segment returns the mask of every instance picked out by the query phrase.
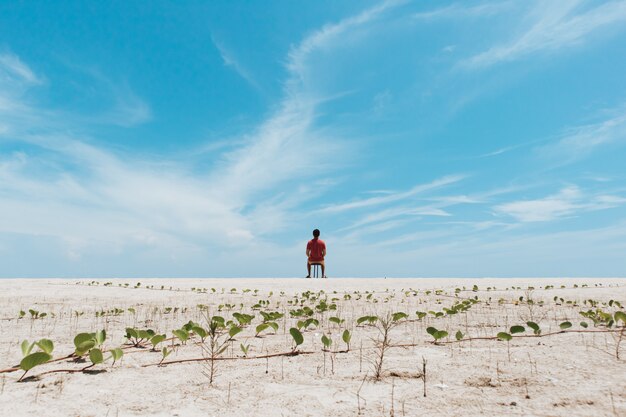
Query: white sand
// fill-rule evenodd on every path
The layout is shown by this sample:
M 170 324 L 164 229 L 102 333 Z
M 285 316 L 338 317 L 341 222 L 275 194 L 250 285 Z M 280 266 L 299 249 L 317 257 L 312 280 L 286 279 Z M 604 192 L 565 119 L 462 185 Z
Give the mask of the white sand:
M 559 330 L 557 324 L 570 319 L 573 331 L 582 329 L 579 324 L 582 319 L 590 323 L 588 331 L 602 331 L 578 313 L 591 307 L 582 305 L 583 300 L 617 300 L 626 306 L 626 281 L 622 279 L 553 279 L 204 279 L 100 280 L 97 286 L 70 280 L 0 280 L 0 369 L 9 368 L 21 360 L 20 341 L 50 338 L 55 342 L 54 358 L 72 353 L 74 334 L 107 328 L 107 349 L 124 344 L 125 327 L 149 328 L 168 334 L 189 320 L 203 322 L 198 304 L 208 305 L 212 312 L 230 319 L 233 312 L 242 310 L 257 315 L 252 325 L 236 337 L 237 341 L 223 355 L 227 357 L 241 356 L 239 342 L 251 344 L 250 356 L 290 351 L 292 343 L 288 330 L 298 320 L 290 318 L 288 300 L 305 290 L 325 291 L 329 301 L 337 296 L 337 310 L 316 315 L 322 328 L 304 333 L 305 341 L 299 350 L 316 353 L 297 356 L 217 362 L 218 376 L 210 387 L 201 362 L 179 363 L 161 367 L 141 367 L 160 360 L 160 353 L 144 349 L 127 349 L 122 362 L 111 367 L 111 362 L 95 367 L 100 373 L 52 373 L 18 383 L 21 371 L 0 374 L 0 416 L 294 416 L 355 416 L 358 410 L 357 393 L 360 387 L 361 415 L 390 416 L 470 416 L 474 415 L 591 416 L 626 416 L 626 340 L 621 349 L 621 360 L 616 359 L 616 333 L 567 333 L 539 338 L 515 338 L 509 344 L 510 360 L 506 342 L 487 339 L 435 345 L 425 329 L 430 326 L 448 330 L 452 341 L 457 329 L 472 337 L 493 336 L 515 324 L 524 324 L 532 315 L 546 333 Z M 378 333 L 374 327 L 355 327 L 358 316 L 399 311 L 408 312 L 410 320 L 392 330 L 391 344 L 415 344 L 410 347 L 391 347 L 384 362 L 385 374 L 380 382 L 371 380 L 374 339 Z M 276 335 L 254 338 L 254 327 L 262 321 L 259 312 L 250 309 L 259 299 L 271 301 L 264 310 L 286 312 Z M 439 311 L 454 304 L 455 288 L 468 288 L 457 295 L 462 299 L 478 296 L 481 301 L 465 313 L 417 321 L 415 311 Z M 350 353 L 323 354 L 320 338 L 323 332 L 332 334 L 333 350 L 345 350 L 340 334 L 345 326 L 353 332 Z M 177 348 L 168 360 L 203 357 L 199 345 L 191 341 Z M 38 366 L 29 373 L 34 376 L 53 369 L 79 369 L 87 365 L 67 360 Z M 44 319 L 17 318 L 19 311 L 32 308 L 48 314 Z M 544 307 L 513 302 L 528 295 L 527 286 L 536 287 L 530 295 L 536 303 L 543 299 Z M 427 361 L 427 399 L 422 396 L 423 382 L 419 375 L 424 357 Z M 95 318 L 96 311 L 124 308 L 123 314 Z M 336 315 L 346 320 L 341 329 L 327 321 Z M 235 303 L 234 310 L 217 312 L 218 304 Z M 553 302 L 554 295 L 579 305 Z M 425 294 L 426 290 L 444 289 L 443 294 Z M 164 314 L 165 307 L 178 307 L 180 311 Z M 208 293 L 191 292 L 192 287 L 209 289 Z M 611 313 L 619 309 L 614 307 L 598 306 Z M 259 290 L 258 294 L 241 292 L 246 288 Z M 404 293 L 410 289 L 418 290 L 418 295 Z M 129 288 L 118 287 L 118 283 L 130 283 Z M 352 294 L 352 299 L 344 300 L 344 293 Z M 368 301 L 366 291 L 375 292 Z M 131 288 L 140 280 L 141 288 Z M 470 291 L 475 283 L 480 291 Z M 76 319 L 75 311 L 85 313 Z M 131 306 L 137 314 L 126 311 Z

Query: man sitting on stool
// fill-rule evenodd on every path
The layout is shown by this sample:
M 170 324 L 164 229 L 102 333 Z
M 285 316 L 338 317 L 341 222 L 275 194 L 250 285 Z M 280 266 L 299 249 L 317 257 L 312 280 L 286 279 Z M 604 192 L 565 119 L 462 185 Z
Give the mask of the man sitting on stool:
M 320 232 L 317 228 L 313 232 L 313 239 L 308 242 L 306 249 L 306 254 L 308 258 L 307 267 L 308 274 L 306 278 L 311 278 L 311 265 L 321 265 L 321 273 L 323 278 L 327 278 L 325 274 L 325 269 L 324 258 L 326 254 L 326 247 L 324 242 L 319 238 Z

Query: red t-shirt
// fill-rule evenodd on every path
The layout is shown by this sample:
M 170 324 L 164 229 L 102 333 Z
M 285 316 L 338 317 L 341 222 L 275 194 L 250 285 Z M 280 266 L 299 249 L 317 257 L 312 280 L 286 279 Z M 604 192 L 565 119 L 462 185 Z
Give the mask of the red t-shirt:
M 310 240 L 307 244 L 307 250 L 310 254 L 308 260 L 312 262 L 318 262 L 324 260 L 324 254 L 326 247 L 324 241 L 318 238 L 319 239 L 314 239 Z

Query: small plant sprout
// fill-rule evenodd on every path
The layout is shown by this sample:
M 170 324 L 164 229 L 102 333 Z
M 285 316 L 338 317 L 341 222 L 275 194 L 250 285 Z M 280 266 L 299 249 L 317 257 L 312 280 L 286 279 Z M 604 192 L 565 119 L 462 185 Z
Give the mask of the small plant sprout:
M 540 335 L 541 334 L 541 330 L 538 324 L 534 322 L 530 321 L 529 320 L 526 324 L 532 329 L 534 334 L 536 335 Z
M 519 325 L 515 325 L 510 328 L 510 333 L 513 334 L 521 333 L 525 332 L 525 328 L 523 326 Z
M 374 324 L 378 319 L 378 317 L 376 316 L 364 316 L 357 319 L 357 325 L 362 325 L 360 324 L 366 323 L 370 325 L 374 325 Z
M 407 314 L 403 312 L 397 312 L 392 314 L 392 320 L 395 322 L 408 318 L 408 314 Z
M 240 343 L 240 348 L 245 357 L 247 357 L 250 347 L 250 346 L 251 345 L 247 344 Z
M 184 346 L 189 338 L 189 333 L 187 330 L 181 329 L 176 329 L 172 331 L 173 335 L 180 340 Z
M 394 320 L 392 316 L 388 314 L 386 317 L 380 317 L 375 321 L 377 329 L 379 333 L 378 337 L 375 341 L 375 349 L 376 353 L 373 360 L 374 374 L 374 378 L 379 381 L 382 377 L 384 368 L 384 360 L 387 352 L 391 346 L 390 331 L 399 324 L 398 321 Z
M 266 322 L 259 324 L 256 328 L 256 332 L 255 337 L 260 337 L 260 334 L 264 331 L 271 328 L 272 329 L 276 332 L 278 329 L 278 324 L 275 322 Z
M 31 344 L 26 340 L 22 341 L 21 347 L 23 358 L 18 367 L 24 371 L 24 372 L 17 382 L 22 381 L 27 372 L 37 366 L 52 360 L 52 352 L 54 348 L 54 345 L 52 341 L 48 339 L 42 339 Z M 36 345 L 41 350 L 34 353 L 30 353 Z
M 304 330 L 304 331 L 308 330 L 313 325 L 316 329 L 319 325 L 319 321 L 313 318 L 309 318 L 305 320 L 299 320 L 297 323 L 297 328 L 300 330 Z
M 497 334 L 497 338 L 500 340 L 510 342 L 508 341 L 512 340 L 512 335 L 506 332 L 500 332 Z
M 235 318 L 238 322 L 241 327 L 247 326 L 251 323 L 255 316 L 254 315 L 250 315 L 237 312 L 233 313 L 233 318 Z
M 198 325 L 194 324 L 195 325 L 191 326 L 191 331 L 201 339 L 201 342 L 204 342 L 205 338 L 207 337 L 208 333 L 204 328 Z
M 172 353 L 172 350 L 168 350 L 167 347 L 164 346 L 161 351 L 162 355 L 162 357 L 158 365 L 158 366 L 162 366 L 163 361 Z
M 295 328 L 291 327 L 293 328 L 290 328 L 289 332 L 292 337 L 294 341 L 294 345 L 292 349 L 292 352 L 296 352 L 299 345 L 300 345 L 304 342 L 304 338 L 302 334 L 299 329 Z
M 152 345 L 153 346 L 152 351 L 156 351 L 157 349 L 157 345 L 164 341 L 167 337 L 165 334 L 157 334 L 150 338 L 150 342 Z
M 231 340 L 238 334 L 243 331 L 243 328 L 232 324 L 228 332 L 229 338 Z
M 129 342 L 135 347 L 141 347 L 141 344 L 150 340 L 155 334 L 154 330 L 148 329 L 144 330 L 140 329 L 130 328 L 126 328 L 126 337 Z
M 561 330 L 565 330 L 572 327 L 572 323 L 568 321 L 567 321 L 560 323 L 559 326 Z
M 434 344 L 438 344 L 439 340 L 440 340 L 448 336 L 448 332 L 444 330 L 439 330 L 434 327 L 431 326 L 426 329 L 426 332 L 431 335 L 434 339 Z
M 421 320 L 427 316 L 427 313 L 425 312 L 420 311 L 416 311 L 416 314 L 418 318 L 418 320 Z
M 351 335 L 350 331 L 346 329 L 342 334 L 342 339 L 347 346 L 347 348 L 346 352 L 349 352 L 350 350 L 350 343 L 352 335 Z
M 334 317 L 330 317 L 329 320 L 330 322 L 338 325 L 339 327 L 345 320 L 338 318 L 340 317 L 332 316 Z
M 209 384 L 212 384 L 216 375 L 217 358 L 227 349 L 229 338 L 223 337 L 225 330 L 225 326 L 223 318 L 216 316 L 210 319 L 206 318 L 209 323 L 207 341 L 202 343 L 203 356 L 209 363 L 204 366 L 203 374 L 209 378 Z
M 455 335 L 455 339 L 458 341 L 462 340 L 464 336 L 464 334 L 459 330 L 458 330 Z
M 112 366 L 113 365 L 117 362 L 117 361 L 123 357 L 123 350 L 120 348 L 116 348 L 111 350 L 110 349 L 111 357 L 113 360 Z
M 512 339 L 512 335 L 508 333 L 504 332 L 500 332 L 497 334 L 497 338 L 500 340 L 508 342 L 507 343 L 507 353 L 509 361 L 511 360 L 510 351 L 510 342 Z
M 321 340 L 325 349 L 322 350 L 329 351 L 330 348 L 332 344 L 332 339 L 324 334 L 323 336 L 322 334 Z

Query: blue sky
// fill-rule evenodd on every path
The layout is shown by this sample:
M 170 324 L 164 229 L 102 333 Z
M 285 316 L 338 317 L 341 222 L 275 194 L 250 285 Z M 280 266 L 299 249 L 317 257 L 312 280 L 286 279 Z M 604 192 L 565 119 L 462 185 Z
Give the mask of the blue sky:
M 0 277 L 34 277 L 303 276 L 305 262 L 304 249 L 312 228 L 320 228 L 328 246 L 328 274 L 334 276 L 625 276 L 626 260 L 626 1 L 381 1 L 130 2 L 3 2 L 0 10 Z

